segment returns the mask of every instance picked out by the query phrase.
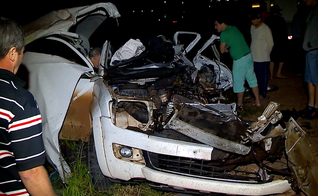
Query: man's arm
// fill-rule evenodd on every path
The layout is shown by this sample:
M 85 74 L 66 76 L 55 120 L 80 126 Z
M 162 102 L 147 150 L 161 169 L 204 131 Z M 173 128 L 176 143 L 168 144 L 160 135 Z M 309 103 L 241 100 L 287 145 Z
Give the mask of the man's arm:
M 20 172 L 19 171 L 20 178 L 21 176 L 22 181 L 29 193 L 33 196 L 57 196 L 54 191 L 47 173 L 45 168 L 43 167 L 45 166 L 39 166 L 28 170 Z
M 224 43 L 220 43 L 220 51 L 222 54 L 226 52 L 228 52 L 228 50 L 226 46 L 226 45 L 225 41 Z
M 274 45 L 273 38 L 270 28 L 267 28 L 266 32 L 265 30 L 265 39 L 267 44 L 267 48 L 269 52 L 270 53 Z

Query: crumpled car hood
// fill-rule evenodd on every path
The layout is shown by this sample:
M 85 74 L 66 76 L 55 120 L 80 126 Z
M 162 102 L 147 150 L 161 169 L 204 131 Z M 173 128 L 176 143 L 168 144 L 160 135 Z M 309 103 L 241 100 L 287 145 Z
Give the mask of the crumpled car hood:
M 54 56 L 28 52 L 24 54 L 24 59 L 22 64 L 26 66 L 30 74 L 29 77 L 29 90 L 34 96 L 39 106 L 42 117 L 43 137 L 48 159 L 56 166 L 58 167 L 58 171 L 69 171 L 69 168 L 60 169 L 62 167 L 68 165 L 66 164 L 62 165 L 59 160 L 63 160 L 60 151 L 59 153 L 58 135 L 71 101 L 74 90 L 82 74 L 91 70 L 86 67 L 80 66 L 68 60 L 55 56 Z
M 67 33 L 70 35 L 72 34 L 68 32 L 70 27 L 77 23 L 87 15 L 89 14 L 93 14 L 96 12 L 103 13 L 103 12 L 98 11 L 99 8 L 104 8 L 107 12 L 109 16 L 113 18 L 117 18 L 121 16 L 118 11 L 116 7 L 111 3 L 100 3 L 88 6 L 84 6 L 66 9 L 61 10 L 53 11 L 43 16 L 31 23 L 23 27 L 24 32 L 26 37 L 25 38 L 26 44 L 38 38 L 52 34 L 61 33 L 59 34 Z M 73 33 L 73 36 L 77 37 L 77 34 Z M 92 11 L 96 10 L 94 13 Z

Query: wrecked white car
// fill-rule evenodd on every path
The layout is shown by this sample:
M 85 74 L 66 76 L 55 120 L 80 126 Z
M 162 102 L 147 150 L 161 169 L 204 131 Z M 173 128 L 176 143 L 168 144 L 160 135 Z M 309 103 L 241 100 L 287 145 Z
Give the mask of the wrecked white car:
M 39 105 L 43 123 L 43 135 L 49 161 L 58 172 L 63 180 L 72 174 L 60 148 L 59 140 L 82 140 L 88 142 L 88 165 L 91 178 L 96 189 L 104 191 L 116 183 L 146 180 L 153 188 L 168 191 L 204 194 L 220 193 L 238 195 L 264 195 L 282 193 L 291 189 L 313 195 L 317 182 L 315 174 L 317 167 L 308 151 L 304 150 L 306 144 L 305 133 L 293 118 L 286 122 L 282 121 L 282 113 L 277 110 L 279 103 L 271 102 L 262 115 L 252 123 L 242 121 L 237 115 L 235 103 L 227 103 L 223 93 L 232 88 L 232 78 L 230 69 L 219 60 L 215 44 L 219 37 L 212 35 L 191 61 L 186 56 L 201 37 L 197 32 L 177 32 L 171 42 L 160 36 L 137 40 L 143 47 L 138 47 L 138 55 L 135 50 L 130 58 L 125 58 L 126 54 L 120 53 L 128 40 L 121 40 L 121 44 L 116 43 L 109 34 L 116 32 L 120 15 L 116 7 L 111 3 L 99 3 L 93 5 L 54 11 L 23 27 L 26 34 L 26 45 L 23 63 L 28 73 L 28 88 L 34 95 Z M 100 41 L 102 52 L 99 71 L 95 73 L 91 62 L 87 56 L 92 45 Z M 180 36 L 193 36 L 192 41 L 186 46 L 180 42 Z M 207 58 L 202 52 L 210 48 L 215 58 Z M 307 161 L 301 162 L 300 156 Z

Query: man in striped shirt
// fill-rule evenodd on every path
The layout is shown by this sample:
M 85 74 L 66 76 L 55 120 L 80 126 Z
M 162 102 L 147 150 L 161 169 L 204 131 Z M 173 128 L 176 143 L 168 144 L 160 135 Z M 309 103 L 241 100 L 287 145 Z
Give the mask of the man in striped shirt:
M 13 21 L 8 19 L 2 18 L 0 20 L 0 196 L 4 195 L 27 196 L 25 195 L 40 196 L 55 196 L 53 189 L 46 170 L 44 166 L 45 160 L 45 153 L 42 135 L 42 124 L 40 112 L 32 94 L 23 88 L 24 82 L 15 75 L 22 61 L 24 48 L 24 38 L 21 28 Z

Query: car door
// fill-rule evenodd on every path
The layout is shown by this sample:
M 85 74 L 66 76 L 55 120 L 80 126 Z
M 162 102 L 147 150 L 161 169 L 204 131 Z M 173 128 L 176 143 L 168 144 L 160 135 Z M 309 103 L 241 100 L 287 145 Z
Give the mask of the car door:
M 96 75 L 92 75 L 93 69 L 90 63 L 86 57 L 74 47 L 66 41 L 60 38 L 50 37 L 51 38 L 40 39 L 26 45 L 25 52 L 22 64 L 28 72 L 28 89 L 34 96 L 38 103 L 42 115 L 43 133 L 44 142 L 49 160 L 58 170 L 61 176 L 70 172 L 69 168 L 62 164 L 59 146 L 59 139 L 84 139 L 88 136 L 90 129 L 89 106 L 92 96 L 92 91 L 93 83 L 91 79 Z

